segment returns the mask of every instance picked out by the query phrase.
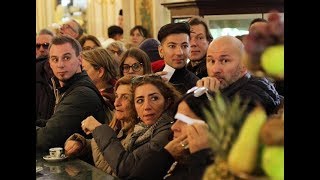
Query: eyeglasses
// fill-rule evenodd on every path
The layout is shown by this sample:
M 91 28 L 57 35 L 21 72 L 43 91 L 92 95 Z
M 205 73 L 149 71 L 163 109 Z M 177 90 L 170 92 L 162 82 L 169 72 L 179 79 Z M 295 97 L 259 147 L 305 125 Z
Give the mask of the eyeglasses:
M 140 71 L 142 67 L 143 63 L 135 63 L 131 65 L 131 66 L 127 64 L 123 64 L 121 67 L 121 70 L 124 72 L 129 72 L 131 67 L 133 71 L 136 72 Z
M 204 123 L 204 122 L 203 120 L 195 119 L 189 117 L 181 113 L 176 113 L 176 116 L 175 114 L 174 118 L 183 122 L 189 125 L 191 125 L 195 123 Z
M 196 86 L 188 90 L 186 94 L 192 93 L 193 91 L 193 95 L 196 97 L 199 97 L 205 93 L 207 97 L 209 100 L 213 100 L 212 96 L 208 93 L 208 88 L 204 87 L 198 87 Z
M 148 74 L 140 76 L 135 76 L 131 79 L 131 83 L 134 84 L 136 84 L 146 80 L 154 79 L 163 80 L 161 76 L 154 74 Z
M 77 32 L 71 25 L 67 24 L 63 24 L 61 27 L 61 29 L 70 29 L 75 32 Z
M 107 48 L 107 50 L 108 50 L 114 54 L 117 54 L 119 56 L 121 54 L 120 50 L 114 50 L 110 48 Z
M 50 44 L 48 43 L 44 43 L 42 44 L 36 44 L 36 48 L 39 49 L 40 49 L 41 45 L 44 49 L 48 49 L 48 48 Z

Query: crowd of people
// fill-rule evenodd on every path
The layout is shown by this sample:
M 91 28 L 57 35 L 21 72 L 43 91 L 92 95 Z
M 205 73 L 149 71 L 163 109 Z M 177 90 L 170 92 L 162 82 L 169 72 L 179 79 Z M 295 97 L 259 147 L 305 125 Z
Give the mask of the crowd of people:
M 124 32 L 120 26 L 109 26 L 108 31 L 109 38 L 105 42 L 101 42 L 93 35 L 85 34 L 79 24 L 75 20 L 71 20 L 62 25 L 57 35 L 45 29 L 41 30 L 36 36 L 36 92 L 36 145 L 37 151 L 46 151 L 52 147 L 64 147 L 65 154 L 71 158 L 79 158 L 114 176 L 125 179 L 201 179 L 206 168 L 214 162 L 214 154 L 209 144 L 209 130 L 204 110 L 210 110 L 210 102 L 219 91 L 228 102 L 238 95 L 243 103 L 247 103 L 247 113 L 260 104 L 265 109 L 268 115 L 276 114 L 283 103 L 284 96 L 279 94 L 275 85 L 268 76 L 258 76 L 244 61 L 246 54 L 246 44 L 243 39 L 227 35 L 213 39 L 208 27 L 203 18 L 196 16 L 184 22 L 166 24 L 159 29 L 157 39 L 149 37 L 148 30 L 139 25 L 130 30 L 131 41 L 127 44 L 121 41 Z M 269 22 L 255 20 L 248 30 L 258 32 L 260 24 Z

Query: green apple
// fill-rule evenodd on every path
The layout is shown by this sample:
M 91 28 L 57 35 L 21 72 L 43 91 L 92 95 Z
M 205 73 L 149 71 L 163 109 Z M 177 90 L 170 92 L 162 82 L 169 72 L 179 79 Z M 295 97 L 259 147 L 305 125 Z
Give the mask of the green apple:
M 272 179 L 270 180 L 283 180 L 284 178 L 284 146 L 265 146 L 262 153 L 262 168 L 266 174 L 268 176 Z
M 284 45 L 276 45 L 266 48 L 265 51 L 262 53 L 261 58 L 261 64 L 263 68 L 266 72 L 269 75 L 280 78 L 283 78 L 284 72 Z

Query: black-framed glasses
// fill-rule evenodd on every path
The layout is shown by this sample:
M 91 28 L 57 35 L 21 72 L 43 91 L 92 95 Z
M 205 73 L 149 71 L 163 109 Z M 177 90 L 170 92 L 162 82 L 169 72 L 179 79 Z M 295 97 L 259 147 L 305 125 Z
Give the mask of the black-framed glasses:
M 161 76 L 160 75 L 152 74 L 145 74 L 147 75 L 135 76 L 131 79 L 131 83 L 134 84 L 141 82 L 148 79 L 154 79 L 163 80 Z
M 126 73 L 127 72 L 131 71 L 130 70 L 131 67 L 133 71 L 136 72 L 140 71 L 143 65 L 143 63 L 135 63 L 131 65 L 131 66 L 127 64 L 123 64 L 121 67 L 121 70 Z
M 48 48 L 50 44 L 48 43 L 41 43 L 43 44 L 38 43 L 37 45 L 36 43 L 36 48 L 39 49 L 40 49 L 41 45 L 44 49 L 48 49 Z
M 209 100 L 213 100 L 212 96 L 208 93 L 208 88 L 204 87 L 198 87 L 196 86 L 188 90 L 186 94 L 193 93 L 193 94 L 195 97 L 199 97 L 204 94 L 206 94 L 206 95 Z

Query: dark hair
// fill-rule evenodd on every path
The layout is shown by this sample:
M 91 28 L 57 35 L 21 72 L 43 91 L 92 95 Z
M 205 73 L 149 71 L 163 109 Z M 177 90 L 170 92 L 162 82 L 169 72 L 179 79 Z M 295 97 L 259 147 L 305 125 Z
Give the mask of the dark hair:
M 79 57 L 81 50 L 82 52 L 82 48 L 80 44 L 77 40 L 70 36 L 63 36 L 59 35 L 54 37 L 53 38 L 49 47 L 49 51 L 52 45 L 60 45 L 68 43 L 70 43 L 70 44 L 75 51 L 77 57 L 78 55 Z
M 144 51 L 138 48 L 133 47 L 129 49 L 122 55 L 120 62 L 120 69 L 123 65 L 126 58 L 129 57 L 135 58 L 137 61 L 143 64 L 143 72 L 144 74 L 148 74 L 152 73 L 151 65 L 149 57 Z M 120 72 L 120 77 L 124 76 L 123 72 L 121 69 Z
M 136 30 L 138 30 L 141 35 L 146 38 L 150 37 L 149 36 L 147 29 L 146 29 L 142 26 L 140 25 L 138 25 L 134 27 L 130 30 L 130 35 L 133 35 L 133 32 Z
M 161 27 L 158 33 L 158 40 L 159 40 L 161 44 L 163 41 L 168 35 L 173 34 L 177 34 L 184 33 L 188 35 L 190 38 L 190 25 L 188 23 L 184 22 L 179 22 L 181 23 L 170 23 L 165 25 Z
M 200 95 L 202 96 L 196 97 L 194 96 L 193 92 L 186 94 L 176 103 L 174 107 L 175 111 L 174 111 L 176 114 L 178 107 L 178 106 L 182 101 L 186 102 L 189 107 L 198 117 L 207 122 L 207 119 L 205 113 L 205 109 L 210 111 L 211 113 L 212 111 L 212 109 L 210 107 L 210 101 L 207 96 L 206 94 Z
M 101 47 L 102 46 L 100 42 L 97 38 L 98 37 L 96 37 L 92 35 L 84 35 L 78 40 L 82 48 L 84 44 L 87 40 L 90 40 L 94 42 L 98 47 Z
M 165 100 L 166 106 L 165 110 L 168 110 L 172 112 L 172 108 L 177 102 L 181 97 L 181 93 L 177 91 L 175 87 L 170 83 L 165 82 L 160 76 L 153 74 L 146 74 L 148 75 L 139 76 L 135 76 L 132 80 L 132 84 L 131 86 L 133 95 L 136 89 L 136 88 L 145 84 L 150 84 L 154 85 L 158 89 Z
M 267 23 L 268 21 L 262 18 L 257 18 L 253 19 L 250 23 L 249 27 L 253 24 L 257 22 L 263 22 Z
M 139 46 L 139 48 L 145 52 L 149 57 L 151 62 L 152 62 L 162 59 L 159 54 L 158 47 L 160 44 L 161 43 L 157 40 L 153 38 L 149 38 L 142 41 L 142 42 Z
M 195 16 L 191 18 L 191 20 L 190 18 L 188 22 L 190 26 L 196 25 L 200 25 L 200 24 L 204 26 L 206 35 L 206 39 L 210 42 L 209 43 L 213 40 L 213 38 L 206 23 L 203 18 L 202 18 L 198 16 Z
M 110 26 L 108 29 L 108 36 L 109 38 L 113 38 L 118 34 L 122 35 L 123 34 L 123 30 L 120 26 L 112 25 L 114 26 Z

